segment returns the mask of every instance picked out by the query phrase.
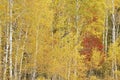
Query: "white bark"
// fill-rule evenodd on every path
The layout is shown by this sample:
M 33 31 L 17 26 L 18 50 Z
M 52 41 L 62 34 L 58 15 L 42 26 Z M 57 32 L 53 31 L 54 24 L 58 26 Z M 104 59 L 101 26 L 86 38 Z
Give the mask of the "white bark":
M 119 36 L 119 28 L 120 28 L 118 23 L 116 33 L 116 38 L 120 37 Z
M 114 0 L 112 0 L 113 7 L 112 20 L 113 25 L 112 32 L 112 42 L 114 43 L 116 38 L 114 37 L 116 36 L 115 33 L 116 29 L 115 31 L 115 15 L 114 4 Z
M 8 39 L 9 35 L 9 28 L 7 24 L 6 30 L 7 28 L 6 33 L 6 39 L 5 52 L 5 56 L 4 61 L 5 59 L 4 69 L 3 76 L 3 80 L 6 80 L 7 76 L 6 78 L 7 70 L 8 62 L 8 58 L 9 46 L 9 37 Z
M 106 13 L 106 22 L 105 35 L 105 53 L 107 56 L 107 50 L 108 46 L 107 42 L 108 43 L 107 41 L 108 37 L 108 10 Z
M 18 63 L 18 57 L 19 45 L 21 44 L 19 44 L 21 40 L 21 35 L 22 27 L 21 27 L 19 32 L 19 36 L 17 40 L 18 41 L 17 44 L 16 52 L 15 59 L 15 65 L 14 74 L 14 78 L 15 76 L 14 80 L 18 80 L 18 71 L 17 73 L 18 69 L 17 67 Z
M 113 25 L 112 30 L 112 42 L 115 43 L 116 37 L 116 35 L 115 30 L 116 32 L 115 25 L 115 13 L 114 0 L 112 0 L 112 12 L 113 10 L 112 17 L 112 21 Z M 118 80 L 117 74 L 114 72 L 118 70 L 117 69 L 116 56 L 114 49 L 113 51 L 113 57 L 112 66 L 112 70 L 113 78 L 116 80 Z
M 10 80 L 14 80 L 11 78 L 13 77 L 12 72 L 13 74 L 12 69 L 12 41 L 13 31 L 12 26 L 13 28 L 12 21 L 12 14 L 13 8 L 12 10 L 13 6 L 13 0 L 9 0 L 9 14 L 10 26 L 9 24 L 10 28 L 10 33 L 9 37 L 10 47 L 9 51 L 10 49 L 9 54 L 9 63 L 10 63 L 9 67 L 10 79 Z
M 26 42 L 28 35 L 28 28 L 27 28 L 25 36 L 25 39 L 23 43 L 24 43 L 23 47 L 21 48 L 23 49 L 22 52 L 21 56 L 20 63 L 19 75 L 18 80 L 21 80 L 22 73 L 21 75 L 22 71 L 22 67 L 24 54 L 26 43 Z
M 37 60 L 38 48 L 38 43 L 39 39 L 38 41 L 39 35 L 39 28 L 36 28 L 36 51 L 34 55 L 34 69 L 32 70 L 34 70 L 32 78 L 32 80 L 35 80 L 36 74 L 37 64 Z

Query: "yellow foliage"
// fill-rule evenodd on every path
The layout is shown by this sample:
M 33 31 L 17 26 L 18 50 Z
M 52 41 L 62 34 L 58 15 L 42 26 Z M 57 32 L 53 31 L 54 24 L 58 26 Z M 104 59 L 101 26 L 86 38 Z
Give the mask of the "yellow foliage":
M 98 77 L 94 76 L 90 76 L 90 80 L 96 80 L 100 80 L 96 78 Z

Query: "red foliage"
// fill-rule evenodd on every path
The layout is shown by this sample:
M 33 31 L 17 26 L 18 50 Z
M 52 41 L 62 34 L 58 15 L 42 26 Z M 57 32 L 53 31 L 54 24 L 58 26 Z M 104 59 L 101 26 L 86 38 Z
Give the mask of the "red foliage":
M 98 51 L 100 51 L 102 55 L 103 51 L 103 45 L 101 39 L 94 35 L 90 33 L 86 33 L 83 39 L 82 44 L 83 48 L 80 52 L 81 54 L 86 56 L 86 60 L 89 61 L 91 60 L 92 52 L 92 51 L 95 47 Z

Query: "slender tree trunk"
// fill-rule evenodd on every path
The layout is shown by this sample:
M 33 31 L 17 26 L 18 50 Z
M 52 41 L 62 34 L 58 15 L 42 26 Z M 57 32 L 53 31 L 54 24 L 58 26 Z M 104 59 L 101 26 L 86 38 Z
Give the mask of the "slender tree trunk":
M 117 26 L 116 37 L 117 39 L 119 36 L 119 24 L 117 24 Z
M 113 10 L 112 17 L 112 21 L 113 25 L 112 30 L 112 42 L 115 43 L 116 37 L 116 33 L 115 32 L 116 30 L 115 27 L 116 29 L 115 24 L 115 11 L 114 4 L 114 0 L 112 0 L 112 12 Z M 116 58 L 116 54 L 114 50 L 113 51 L 113 58 L 114 58 L 112 62 L 112 68 L 113 78 L 116 80 L 118 80 L 117 74 L 114 72 L 117 71 L 117 67 Z
M 104 22 L 105 25 L 105 28 L 103 34 L 104 37 L 103 38 L 104 51 L 106 58 L 108 55 L 108 14 L 109 16 L 108 12 L 108 8 L 106 8 L 105 22 L 104 20 L 105 24 Z M 105 75 L 108 75 L 107 71 L 105 71 Z M 106 4 L 109 2 L 106 0 Z
M 39 39 L 38 41 L 39 37 L 39 28 L 36 28 L 36 51 L 34 55 L 34 66 L 33 71 L 34 69 L 33 73 L 32 80 L 35 80 L 36 74 L 37 64 L 37 60 L 38 48 L 38 43 Z
M 22 28 L 21 26 L 19 33 L 19 37 L 17 41 L 18 41 L 17 44 L 16 52 L 15 61 L 14 76 L 15 77 L 14 80 L 18 80 L 18 67 L 17 69 L 18 61 L 18 55 L 19 47 L 21 39 L 21 34 Z
M 57 75 L 55 73 L 52 77 L 52 80 L 57 80 Z
M 26 42 L 28 35 L 28 28 L 27 28 L 25 36 L 24 44 L 22 48 L 23 50 L 21 55 L 20 64 L 19 75 L 18 80 L 21 80 L 22 73 L 21 75 L 22 71 L 22 67 L 24 54 Z
M 105 53 L 107 56 L 107 50 L 108 46 L 107 42 L 108 43 L 107 41 L 108 37 L 108 11 L 106 11 L 106 19 L 105 23 L 106 21 L 105 25 L 106 23 L 105 27 L 106 25 L 105 30 Z
M 7 24 L 6 29 L 6 42 L 5 49 L 5 53 L 4 62 L 5 60 L 4 69 L 3 76 L 3 80 L 6 80 L 7 78 L 7 76 L 6 76 L 8 68 L 7 69 L 8 65 L 8 60 L 9 48 L 9 28 Z
M 78 42 L 79 32 L 78 24 L 79 16 L 78 17 L 79 5 L 78 0 L 76 0 L 76 23 L 75 27 L 77 31 L 76 34 L 76 43 L 75 43 L 77 47 Z M 78 53 L 78 50 L 76 46 L 75 50 L 76 49 L 74 61 L 74 80 L 77 80 L 77 57 L 76 57 Z
M 12 14 L 13 8 L 12 10 L 13 6 L 13 0 L 9 0 L 9 15 L 10 25 L 9 23 L 10 29 L 10 34 L 9 38 L 10 46 L 9 59 L 9 63 L 10 63 L 9 67 L 10 79 L 10 80 L 14 80 L 11 78 L 13 77 L 12 72 L 13 74 L 12 69 L 12 41 L 13 31 L 12 26 L 13 28 L 12 21 Z

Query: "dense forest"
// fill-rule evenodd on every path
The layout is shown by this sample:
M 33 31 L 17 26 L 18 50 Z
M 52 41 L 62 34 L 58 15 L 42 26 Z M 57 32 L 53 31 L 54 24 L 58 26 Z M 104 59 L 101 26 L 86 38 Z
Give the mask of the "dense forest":
M 0 0 L 0 80 L 120 80 L 120 0 Z

